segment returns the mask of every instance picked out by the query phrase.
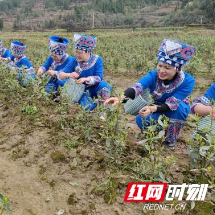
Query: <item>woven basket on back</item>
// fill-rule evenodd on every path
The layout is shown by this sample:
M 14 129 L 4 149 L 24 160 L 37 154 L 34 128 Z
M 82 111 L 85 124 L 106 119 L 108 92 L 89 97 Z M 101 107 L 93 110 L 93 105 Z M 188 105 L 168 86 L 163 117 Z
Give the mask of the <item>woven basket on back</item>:
M 78 102 L 82 96 L 85 90 L 85 85 L 83 84 L 76 84 L 75 80 L 71 78 L 69 78 L 69 79 L 65 84 L 63 88 L 63 97 L 65 97 L 69 99 L 69 101 L 74 102 Z
M 145 89 L 141 95 L 137 96 L 134 100 L 130 99 L 125 103 L 124 108 L 125 109 L 125 113 L 133 115 L 137 115 L 142 108 L 147 105 L 150 105 L 152 102 L 152 100 L 150 96 L 149 89 Z

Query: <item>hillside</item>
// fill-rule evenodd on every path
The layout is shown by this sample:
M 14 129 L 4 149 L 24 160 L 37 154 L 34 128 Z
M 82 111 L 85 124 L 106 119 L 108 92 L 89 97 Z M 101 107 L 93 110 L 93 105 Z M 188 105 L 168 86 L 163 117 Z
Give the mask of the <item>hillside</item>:
M 82 31 L 95 28 L 126 28 L 130 27 L 135 28 L 141 27 L 180 26 L 192 24 L 210 24 L 215 22 L 215 2 L 207 0 L 205 1 L 195 0 L 191 1 L 187 0 L 176 1 L 162 0 L 83 0 L 64 0 L 60 1 L 54 0 L 5 0 L 0 2 L 0 18 L 3 22 L 4 29 L 12 30 L 44 30 L 61 28 L 66 29 L 69 31 Z
M 174 14 L 188 10 L 193 7 L 192 1 L 186 0 L 179 1 L 157 0 L 114 0 L 64 0 L 60 1 L 54 0 L 50 1 L 46 0 L 5 0 L 0 2 L 0 17 L 3 21 L 5 29 L 16 30 L 20 29 L 29 30 L 40 30 L 61 28 L 65 28 L 71 31 L 76 30 L 82 31 L 86 29 L 97 28 L 101 28 L 144 27 L 154 26 L 173 25 L 173 23 L 168 23 L 170 19 L 168 18 L 172 15 L 171 20 L 175 18 Z

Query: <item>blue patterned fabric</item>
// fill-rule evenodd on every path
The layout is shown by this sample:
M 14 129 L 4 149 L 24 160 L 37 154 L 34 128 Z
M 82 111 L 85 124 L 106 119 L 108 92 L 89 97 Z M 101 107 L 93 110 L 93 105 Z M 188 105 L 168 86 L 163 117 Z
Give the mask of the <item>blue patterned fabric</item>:
M 175 67 L 180 68 L 187 63 L 187 61 L 191 60 L 194 55 L 196 48 L 188 44 L 184 43 L 180 41 L 169 39 L 165 38 L 162 43 L 159 49 L 157 61 L 161 61 Z
M 11 44 L 11 52 L 14 56 L 14 54 L 20 55 L 23 55 L 26 49 L 26 44 L 24 44 L 18 41 L 12 41 Z
M 8 58 L 9 62 L 10 60 L 10 58 L 11 54 L 9 50 L 3 47 L 2 40 L 0 40 L 0 56 L 3 58 Z
M 5 48 L 1 48 L 0 53 L 0 55 L 2 58 L 6 58 L 10 61 L 11 54 L 9 50 Z
M 157 56 L 158 54 L 157 60 L 160 61 L 161 61 L 174 67 L 180 68 L 187 63 L 187 61 L 182 59 L 175 56 L 171 56 L 167 55 L 163 52 L 158 52 Z
M 69 40 L 66 38 L 62 38 L 58 36 L 51 36 L 49 39 L 49 48 L 50 52 L 51 52 L 57 55 L 63 55 L 67 49 L 69 44 Z M 63 40 L 61 43 L 61 39 Z
M 96 46 L 97 42 L 97 37 L 93 36 L 89 36 L 80 34 L 75 34 L 73 40 L 74 45 L 75 49 L 83 50 L 89 52 L 93 51 Z
M 11 61 L 13 61 L 16 67 L 21 68 L 22 68 L 23 65 L 25 68 L 26 69 L 34 68 L 33 67 L 31 63 L 28 58 L 24 55 L 23 55 L 18 58 L 15 58 L 12 54 L 11 57 Z
M 178 64 L 180 63 L 175 62 L 172 60 L 164 58 L 164 57 L 159 56 L 158 55 L 157 60 L 172 66 L 175 67 L 180 68 L 178 69 L 182 68 L 183 64 Z

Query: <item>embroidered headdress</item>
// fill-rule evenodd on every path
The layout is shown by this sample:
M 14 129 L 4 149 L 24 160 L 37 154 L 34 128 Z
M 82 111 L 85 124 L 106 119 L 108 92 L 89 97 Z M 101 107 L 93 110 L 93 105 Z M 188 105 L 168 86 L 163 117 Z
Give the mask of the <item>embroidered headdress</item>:
M 73 42 L 74 44 L 75 49 L 83 50 L 88 52 L 93 51 L 96 46 L 97 42 L 97 37 L 93 36 L 89 36 L 80 34 L 74 34 Z
M 69 44 L 69 40 L 67 38 L 63 38 L 58 36 L 51 36 L 49 39 L 49 46 L 50 52 L 51 52 L 57 55 L 63 55 L 67 49 Z
M 11 44 L 11 51 L 13 55 L 16 54 L 20 55 L 24 54 L 24 53 L 26 49 L 26 44 L 23 43 L 19 41 L 12 41 Z
M 196 48 L 188 44 L 175 40 L 165 38 L 162 43 L 157 54 L 158 56 L 157 60 L 160 61 L 161 61 L 175 67 L 180 68 L 187 63 L 187 61 L 191 60 L 196 50 Z

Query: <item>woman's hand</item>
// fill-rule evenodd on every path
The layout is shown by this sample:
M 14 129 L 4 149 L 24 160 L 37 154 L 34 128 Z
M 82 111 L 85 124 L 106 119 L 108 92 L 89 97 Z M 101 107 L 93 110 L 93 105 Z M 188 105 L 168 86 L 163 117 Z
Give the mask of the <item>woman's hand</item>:
M 142 108 L 139 112 L 139 113 L 142 117 L 146 117 L 147 116 L 151 113 L 156 112 L 157 108 L 157 106 L 146 106 Z
M 72 73 L 66 73 L 61 71 L 59 74 L 59 79 L 62 80 L 69 78 L 70 78 L 70 74 Z
M 75 79 L 77 79 L 79 76 L 79 74 L 75 72 L 71 72 L 73 73 L 69 73 L 69 77 Z
M 47 74 L 51 76 L 55 76 L 56 75 L 56 71 L 52 70 L 48 70 L 47 73 Z
M 79 84 L 83 84 L 85 82 L 90 82 L 90 78 L 81 78 L 75 81 L 77 82 L 75 83 Z
M 118 104 L 119 104 L 119 98 L 117 97 L 112 97 L 108 99 L 104 102 L 104 105 L 105 107 L 110 104 L 114 106 Z
M 0 62 L 8 62 L 8 59 L 6 58 L 4 58 L 0 56 Z
M 41 76 L 43 74 L 43 70 L 42 69 L 38 69 L 37 74 L 37 76 Z

